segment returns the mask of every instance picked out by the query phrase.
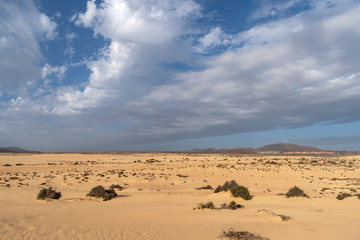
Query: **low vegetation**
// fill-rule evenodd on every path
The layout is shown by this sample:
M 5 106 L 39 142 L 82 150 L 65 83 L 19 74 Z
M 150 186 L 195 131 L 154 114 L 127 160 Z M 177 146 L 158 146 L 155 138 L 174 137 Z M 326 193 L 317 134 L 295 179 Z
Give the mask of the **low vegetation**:
M 196 190 L 212 190 L 213 189 L 211 185 L 207 185 L 207 186 L 200 187 L 195 189 Z
M 249 192 L 249 191 L 246 187 L 242 186 L 238 185 L 240 186 L 235 186 L 230 189 L 230 193 L 231 192 L 233 197 L 240 197 L 244 199 L 245 200 L 251 200 L 252 198 L 252 197 Z
M 223 191 L 227 191 L 231 189 L 231 187 L 238 186 L 238 185 L 235 180 L 231 180 L 230 182 L 226 181 L 223 185 L 224 186 L 220 186 L 220 185 L 215 189 L 214 193 L 217 193 Z
M 292 187 L 294 188 L 289 189 L 289 191 L 285 194 L 287 198 L 294 197 L 308 197 L 306 198 L 310 197 L 306 194 L 305 194 L 303 190 L 296 186 Z
M 231 229 L 227 231 L 223 230 L 221 236 L 223 238 L 227 238 L 233 240 L 269 240 L 269 238 L 266 238 L 256 234 L 250 233 L 247 231 L 236 231 L 233 229 Z
M 53 187 L 48 187 L 50 188 L 45 188 L 41 189 L 37 196 L 38 201 L 39 200 L 52 199 L 59 199 L 61 196 L 61 192 L 56 192 L 56 191 L 51 188 Z
M 339 200 L 342 200 L 348 197 L 349 197 L 353 196 L 349 193 L 339 193 L 336 198 Z
M 244 206 L 236 203 L 235 201 L 231 201 L 227 206 L 227 208 L 231 210 L 235 210 L 239 208 L 244 208 Z
M 115 186 L 116 186 L 116 189 L 118 185 L 113 185 L 109 188 L 111 189 L 106 190 L 103 186 L 100 185 L 95 187 L 85 196 L 90 197 L 102 198 L 104 202 L 105 201 L 111 200 L 113 198 L 117 197 L 117 195 L 115 191 L 114 190 Z M 119 185 L 120 189 L 123 189 L 120 187 Z
M 221 187 L 220 185 L 215 189 L 214 193 L 217 193 L 222 191 L 226 191 L 230 190 L 231 193 L 233 197 L 240 197 L 244 199 L 244 200 L 248 200 L 252 199 L 252 195 L 251 197 L 249 190 L 245 187 L 237 184 L 235 180 L 231 180 L 230 182 L 226 181 Z
M 202 202 L 198 204 L 197 209 L 204 209 L 206 208 L 211 209 L 215 209 L 214 203 L 210 201 L 209 202 L 204 204 L 203 202 L 202 204 Z

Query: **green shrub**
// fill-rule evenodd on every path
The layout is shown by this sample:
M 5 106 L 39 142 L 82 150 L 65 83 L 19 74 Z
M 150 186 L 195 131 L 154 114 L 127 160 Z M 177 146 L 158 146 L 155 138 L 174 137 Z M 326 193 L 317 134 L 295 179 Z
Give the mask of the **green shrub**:
M 212 190 L 213 189 L 211 185 L 208 185 L 206 186 L 195 188 L 195 190 Z
M 287 198 L 292 197 L 308 197 L 308 195 L 304 193 L 305 192 L 296 186 L 292 187 L 294 188 L 289 189 L 289 191 L 285 194 Z
M 214 191 L 214 193 L 217 193 L 221 191 L 221 186 L 219 185 Z
M 226 181 L 223 185 L 224 186 L 220 186 L 220 185 L 215 189 L 214 193 L 217 193 L 221 191 L 227 191 L 231 189 L 232 187 L 237 186 L 238 186 L 238 185 L 235 180 L 231 180 L 230 182 Z
M 45 188 L 41 189 L 37 196 L 38 201 L 39 199 L 43 200 L 48 199 L 59 199 L 61 196 L 61 192 L 57 192 L 54 190 L 52 190 L 52 187 L 50 187 L 47 189 Z
M 239 186 L 233 186 L 230 190 L 232 194 L 233 197 L 240 197 L 244 199 L 244 200 L 248 200 L 252 199 L 252 197 L 249 192 L 249 191 L 246 187 L 238 185 Z
M 231 180 L 230 182 L 226 181 L 221 187 L 220 185 L 215 189 L 214 193 L 217 193 L 222 191 L 226 191 L 230 190 L 231 193 L 233 197 L 241 197 L 246 200 L 248 200 L 252 199 L 252 197 L 249 192 L 249 190 L 245 187 L 237 184 L 235 180 Z
M 269 238 L 263 237 L 259 235 L 251 233 L 247 231 L 235 231 L 234 229 L 230 229 L 227 231 L 223 230 L 221 236 L 223 238 L 227 238 L 233 240 L 269 240 Z
M 348 197 L 349 197 L 353 196 L 349 193 L 339 193 L 336 198 L 339 200 L 342 200 Z
M 115 193 L 114 188 L 110 188 L 109 190 L 104 190 L 106 189 L 102 186 L 100 185 L 95 187 L 85 196 L 91 197 L 102 198 L 103 198 L 104 201 L 110 200 L 115 197 L 117 196 L 116 191 Z
M 123 190 L 125 188 L 117 184 L 112 184 L 109 189 L 112 190 L 116 188 L 119 190 Z
M 209 201 L 209 202 L 205 204 L 203 203 L 199 203 L 197 207 L 197 209 L 204 209 L 206 208 L 211 209 L 215 209 L 215 207 L 213 203 L 214 202 Z
M 227 207 L 227 208 L 231 210 L 235 210 L 239 208 L 243 208 L 245 206 L 236 203 L 235 201 L 231 201 Z
M 354 188 L 350 188 L 350 191 L 356 193 L 358 191 Z

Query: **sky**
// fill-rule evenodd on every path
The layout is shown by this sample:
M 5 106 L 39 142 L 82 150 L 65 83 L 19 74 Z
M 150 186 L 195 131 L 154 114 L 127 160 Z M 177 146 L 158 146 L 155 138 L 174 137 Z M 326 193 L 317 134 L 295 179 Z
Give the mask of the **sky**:
M 360 150 L 360 0 L 124 0 L 61 0 L 2 0 L 0 6 L 0 147 L 15 146 L 39 151 L 174 151 L 198 148 L 216 148 L 257 147 L 272 143 L 293 143 L 334 150 Z

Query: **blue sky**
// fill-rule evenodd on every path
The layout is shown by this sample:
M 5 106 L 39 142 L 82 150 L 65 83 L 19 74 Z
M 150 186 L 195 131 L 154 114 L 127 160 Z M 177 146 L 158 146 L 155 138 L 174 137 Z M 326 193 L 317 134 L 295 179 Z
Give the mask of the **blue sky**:
M 105 151 L 128 150 L 183 150 L 195 148 L 208 148 L 259 147 L 268 143 L 289 142 L 337 150 L 360 150 L 360 2 L 356 0 L 256 0 L 252 1 L 224 0 L 111 0 L 72 1 L 32 0 L 17 1 L 4 0 L 0 7 L 0 146 L 14 146 L 43 151 Z

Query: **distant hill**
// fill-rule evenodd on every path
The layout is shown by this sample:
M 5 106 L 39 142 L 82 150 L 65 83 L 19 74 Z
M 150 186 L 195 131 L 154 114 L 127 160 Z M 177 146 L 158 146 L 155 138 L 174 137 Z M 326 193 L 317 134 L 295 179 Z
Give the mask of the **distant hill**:
M 10 147 L 0 148 L 0 153 L 30 153 L 35 151 L 30 151 L 23 149 L 17 147 L 9 146 Z
M 226 153 L 243 154 L 254 154 L 256 153 L 253 148 L 241 148 L 227 149 L 223 149 L 210 148 L 206 149 L 193 149 L 186 152 L 195 153 Z
M 266 145 L 256 149 L 250 148 L 245 148 L 223 149 L 210 148 L 206 149 L 195 149 L 185 152 L 196 153 L 223 153 L 244 154 L 254 154 L 262 152 L 279 152 L 277 153 L 286 152 L 324 152 L 326 151 L 310 146 L 303 146 L 295 144 L 287 143 L 278 143 L 276 144 L 272 144 Z
M 256 149 L 257 152 L 323 152 L 324 150 L 319 149 L 315 147 L 309 146 L 303 146 L 295 144 L 287 143 L 279 143 L 275 144 L 269 144 Z
M 226 153 L 232 150 L 233 149 L 221 149 L 211 148 L 203 149 L 199 149 L 195 148 L 197 149 L 193 149 L 189 151 L 186 152 L 197 153 Z

